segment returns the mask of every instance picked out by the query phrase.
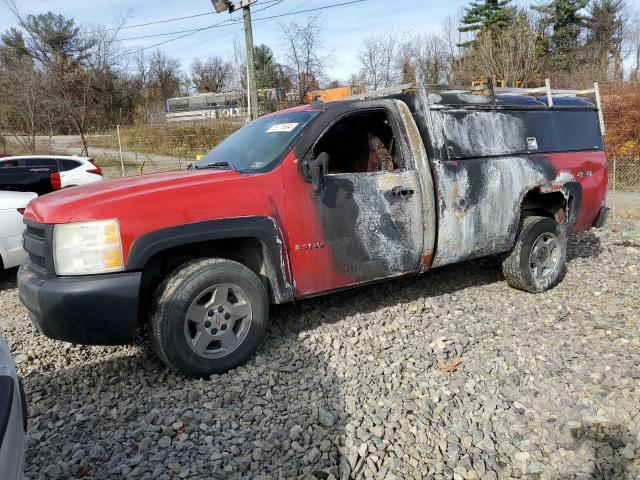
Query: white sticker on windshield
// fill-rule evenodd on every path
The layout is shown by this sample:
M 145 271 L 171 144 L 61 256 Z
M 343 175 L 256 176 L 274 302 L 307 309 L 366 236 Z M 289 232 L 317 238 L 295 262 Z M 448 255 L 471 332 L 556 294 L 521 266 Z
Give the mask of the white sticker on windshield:
M 286 132 L 290 132 L 296 128 L 299 124 L 297 123 L 283 123 L 279 124 L 275 124 L 268 129 L 267 132 L 268 133 Z

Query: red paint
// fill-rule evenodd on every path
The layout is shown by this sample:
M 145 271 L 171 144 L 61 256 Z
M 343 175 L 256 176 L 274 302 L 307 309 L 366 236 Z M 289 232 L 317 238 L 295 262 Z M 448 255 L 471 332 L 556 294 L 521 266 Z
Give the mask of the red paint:
M 570 173 L 574 180 L 582 186 L 582 197 L 574 232 L 583 231 L 591 228 L 600 209 L 605 206 L 608 187 L 608 168 L 605 154 L 601 150 L 591 152 L 575 152 L 548 154 L 547 156 L 556 169 L 559 177 L 564 171 Z
M 311 249 L 305 249 L 301 246 L 308 243 L 324 242 L 325 238 L 313 202 L 314 193 L 311 185 L 303 180 L 299 172 L 299 166 L 293 151 L 282 164 L 283 183 L 286 187 L 285 191 L 286 221 L 285 236 L 289 249 L 290 261 L 294 283 L 294 293 L 297 297 L 340 288 L 353 283 L 352 279 L 344 272 L 337 268 L 334 262 L 330 244 L 324 243 L 323 248 Z
M 125 263 L 131 245 L 134 239 L 148 232 L 172 226 L 222 218 L 249 216 L 265 216 L 275 218 L 281 226 L 283 211 L 284 199 L 280 168 L 268 173 L 252 175 L 241 175 L 235 172 L 210 170 L 198 171 L 183 171 L 140 176 L 101 182 L 49 194 L 30 202 L 25 212 L 25 217 L 41 223 L 63 223 L 115 218 L 119 220 Z

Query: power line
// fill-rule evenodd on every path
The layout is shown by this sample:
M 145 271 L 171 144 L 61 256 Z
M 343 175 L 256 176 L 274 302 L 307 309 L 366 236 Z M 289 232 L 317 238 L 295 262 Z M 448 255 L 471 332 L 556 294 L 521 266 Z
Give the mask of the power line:
M 161 36 L 180 34 L 189 34 L 196 33 L 201 31 L 218 27 L 227 22 L 239 23 L 240 20 L 229 19 L 222 22 L 195 29 L 191 29 L 171 32 L 121 39 L 122 40 L 135 40 L 149 38 L 154 38 Z M 319 7 L 287 13 L 283 13 L 255 19 L 252 21 L 259 21 L 266 20 L 316 11 L 359 3 L 366 1 L 367 0 L 354 0 L 346 2 Z M 187 35 L 183 35 L 174 39 L 170 39 L 164 42 L 144 48 L 151 48 L 158 45 L 182 38 Z
M 127 41 L 159 37 L 163 36 L 179 34 L 197 31 L 201 29 L 189 29 L 185 30 L 147 35 L 134 37 L 120 38 L 119 41 Z M 218 23 L 210 25 L 203 28 L 219 28 L 232 25 L 240 20 L 228 19 Z
M 338 7 L 352 4 L 361 3 L 367 0 L 354 0 L 337 4 L 328 5 L 305 10 L 295 11 L 290 10 L 282 14 L 256 19 L 256 21 L 262 20 L 266 20 L 304 13 Z M 167 43 L 172 42 L 218 25 L 218 24 L 201 28 L 181 35 L 177 37 L 160 42 L 125 54 L 126 55 L 133 55 L 144 51 Z M 139 92 L 133 92 L 126 95 L 124 98 L 130 97 Z M 305 0 L 300 6 L 307 4 L 312 0 Z M 228 34 L 222 36 L 228 36 Z M 205 43 L 204 41 L 199 43 Z M 188 46 L 183 48 L 189 48 Z
M 367 0 L 353 0 L 337 4 L 330 5 L 312 8 L 310 9 L 297 11 L 293 12 L 274 15 L 266 17 L 259 18 L 254 20 L 255 21 L 266 20 L 288 16 L 295 15 L 302 13 L 306 13 L 332 8 L 354 4 L 363 2 Z
M 172 50 L 167 53 L 171 54 L 188 49 L 205 44 L 209 43 L 215 40 L 218 40 L 222 38 L 228 37 L 234 34 L 234 32 L 230 32 L 225 34 L 216 36 L 215 38 L 210 38 L 205 40 L 190 44 L 184 46 L 177 49 Z M 288 13 L 292 12 L 297 8 L 303 7 L 303 6 L 308 4 L 313 0 L 305 0 L 300 4 L 290 9 L 285 11 L 284 13 Z
M 209 38 L 205 40 L 183 46 L 176 49 L 170 50 L 167 53 L 172 56 L 175 52 L 179 52 L 188 49 L 205 44 L 209 43 L 215 40 L 219 40 L 219 39 L 228 37 L 237 33 L 236 31 L 232 31 L 221 35 L 218 35 L 213 38 Z
M 252 13 L 257 13 L 268 9 L 277 6 L 283 2 L 285 0 L 274 0 L 274 1 L 272 4 L 265 7 L 257 10 Z
M 102 31 L 102 32 L 135 28 L 178 21 L 188 19 L 201 17 L 204 16 L 213 15 L 217 12 L 210 11 L 186 16 L 169 18 L 150 22 L 132 25 L 102 29 L 98 29 L 97 31 Z M 265 4 L 274 3 L 278 4 L 285 0 L 265 0 L 261 3 Z M 263 9 L 269 8 L 268 6 Z

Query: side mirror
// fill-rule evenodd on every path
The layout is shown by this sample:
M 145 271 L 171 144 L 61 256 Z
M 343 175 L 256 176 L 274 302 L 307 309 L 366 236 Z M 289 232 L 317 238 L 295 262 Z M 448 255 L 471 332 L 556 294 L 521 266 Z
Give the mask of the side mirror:
M 312 157 L 305 161 L 303 167 L 303 175 L 307 181 L 311 182 L 314 193 L 318 194 L 323 190 L 330 158 L 329 153 L 323 152 L 317 157 Z

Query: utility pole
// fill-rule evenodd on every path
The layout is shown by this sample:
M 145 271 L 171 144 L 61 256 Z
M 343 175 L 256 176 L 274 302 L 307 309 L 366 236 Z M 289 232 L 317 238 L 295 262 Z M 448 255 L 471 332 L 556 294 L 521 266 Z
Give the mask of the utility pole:
M 258 0 L 241 0 L 234 3 L 229 0 L 211 0 L 215 10 L 218 14 L 224 11 L 231 13 L 242 8 L 244 23 L 246 48 L 247 68 L 247 79 L 249 106 L 249 113 L 252 120 L 258 118 L 258 108 L 257 77 L 255 69 L 253 39 L 250 6 Z

